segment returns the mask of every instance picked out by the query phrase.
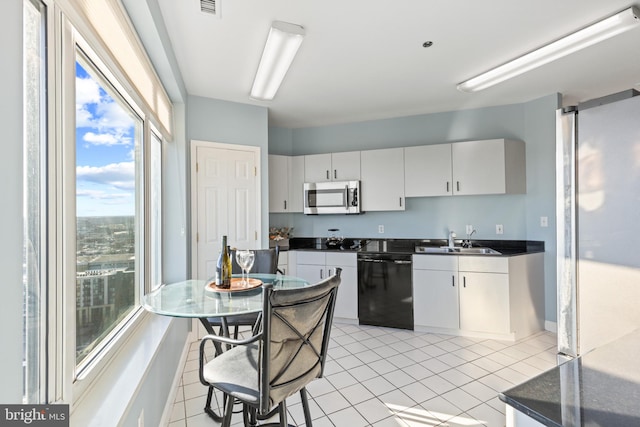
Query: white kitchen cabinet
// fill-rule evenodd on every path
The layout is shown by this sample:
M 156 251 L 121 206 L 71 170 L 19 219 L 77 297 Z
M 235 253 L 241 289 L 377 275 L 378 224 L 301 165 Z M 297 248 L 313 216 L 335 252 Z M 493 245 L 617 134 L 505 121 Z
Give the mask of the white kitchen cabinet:
M 542 253 L 506 257 L 494 257 L 457 255 L 413 255 L 414 324 L 415 330 L 514 340 L 525 337 L 543 329 L 544 309 L 544 267 Z
M 509 334 L 509 278 L 508 274 L 482 272 L 460 272 L 459 276 L 461 284 L 459 295 L 460 311 L 460 329 L 470 331 L 503 334 Z
M 367 150 L 361 152 L 361 205 L 363 211 L 400 211 L 405 210 L 404 177 L 404 148 L 392 148 L 390 149 Z
M 336 319 L 352 323 L 357 323 L 358 317 L 358 313 L 357 304 L 358 300 L 357 285 L 357 258 L 355 253 L 345 253 L 330 251 L 290 251 L 295 253 L 296 266 L 295 275 L 304 279 L 312 283 L 316 283 L 332 275 L 337 267 L 342 268 L 341 277 L 341 282 L 338 291 L 334 315 Z
M 520 141 L 501 139 L 459 142 L 451 144 L 452 151 L 453 195 L 504 194 L 513 194 L 526 193 L 526 174 L 525 143 Z
M 495 139 L 409 147 L 404 147 L 405 155 L 404 167 L 405 177 L 405 197 L 443 196 L 450 195 L 515 194 L 526 192 L 526 163 L 524 142 L 504 139 Z
M 303 211 L 304 156 L 293 156 L 269 155 L 269 212 L 274 213 L 291 213 Z
M 458 256 L 413 256 L 413 271 L 414 324 L 453 330 L 459 329 L 458 262 Z
M 279 251 L 278 259 L 278 263 L 277 267 L 280 272 L 285 275 L 290 275 L 289 272 L 289 252 L 287 251 Z
M 352 180 L 360 180 L 361 176 L 360 165 L 360 151 L 355 151 L 351 152 L 344 152 L 308 155 L 305 156 L 304 175 L 305 182 L 343 181 Z
M 405 197 L 440 196 L 452 195 L 453 188 L 452 181 L 451 144 L 439 144 L 404 148 Z

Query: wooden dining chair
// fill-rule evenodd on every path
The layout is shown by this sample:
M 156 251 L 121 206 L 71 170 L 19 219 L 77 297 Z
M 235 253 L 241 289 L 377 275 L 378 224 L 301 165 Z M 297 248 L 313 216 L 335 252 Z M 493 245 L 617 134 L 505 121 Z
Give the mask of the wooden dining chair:
M 300 392 L 306 426 L 311 427 L 311 422 L 306 387 L 312 380 L 322 377 L 326 360 L 341 269 L 337 267 L 334 275 L 312 286 L 294 289 L 276 289 L 270 284 L 263 286 L 263 310 L 262 331 L 247 339 L 239 340 L 213 335 L 204 336 L 199 351 L 199 376 L 202 384 L 219 390 L 226 396 L 222 427 L 230 427 L 234 404 L 238 402 L 242 403 L 245 425 L 256 426 L 258 419 L 266 418 L 276 409 L 280 417 L 279 424 L 265 424 L 287 426 L 286 398 Z M 205 348 L 210 341 L 234 346 L 209 362 L 205 361 Z

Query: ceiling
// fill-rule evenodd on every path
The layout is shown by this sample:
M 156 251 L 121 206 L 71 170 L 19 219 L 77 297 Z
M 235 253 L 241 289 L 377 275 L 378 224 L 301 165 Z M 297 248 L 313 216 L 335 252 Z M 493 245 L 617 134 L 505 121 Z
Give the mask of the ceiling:
M 291 128 L 309 127 L 525 102 L 556 92 L 563 93 L 565 106 L 633 88 L 640 89 L 640 27 L 483 91 L 464 94 L 455 89 L 458 83 L 596 21 L 637 4 L 626 0 L 538 0 L 534 2 L 519 0 L 400 0 L 396 1 L 356 0 L 293 1 L 289 0 L 217 0 L 220 16 L 200 12 L 200 0 L 158 0 L 187 92 L 192 95 L 269 107 L 269 125 Z M 274 19 L 302 25 L 306 32 L 304 41 L 274 100 L 267 102 L 251 100 L 248 96 L 270 25 Z M 424 41 L 433 41 L 433 47 L 423 48 Z

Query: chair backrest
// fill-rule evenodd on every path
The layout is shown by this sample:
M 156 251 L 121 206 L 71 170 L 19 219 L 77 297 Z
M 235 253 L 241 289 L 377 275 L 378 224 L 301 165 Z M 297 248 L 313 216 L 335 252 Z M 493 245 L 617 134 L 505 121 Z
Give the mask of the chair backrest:
M 312 286 L 304 288 L 274 290 L 272 285 L 265 285 L 263 292 L 263 334 L 260 355 L 260 398 L 259 411 L 263 414 L 275 405 L 299 391 L 314 379 L 322 377 L 328 348 L 338 287 L 340 283 L 341 268 L 336 268 L 335 274 Z
M 279 247 L 264 249 L 258 249 L 252 250 L 255 254 L 254 264 L 250 273 L 276 274 L 277 270 L 279 253 Z M 241 267 L 236 263 L 236 249 L 232 249 L 230 254 L 232 258 L 232 274 L 238 274 L 242 273 Z

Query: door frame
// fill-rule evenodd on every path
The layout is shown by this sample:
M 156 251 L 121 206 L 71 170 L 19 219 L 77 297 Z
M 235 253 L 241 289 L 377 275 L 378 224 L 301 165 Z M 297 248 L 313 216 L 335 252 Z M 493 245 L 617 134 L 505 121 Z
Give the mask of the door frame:
M 190 215 L 190 227 L 191 259 L 190 265 L 191 269 L 191 277 L 197 277 L 197 269 L 198 251 L 196 238 L 197 234 L 195 228 L 197 224 L 197 219 L 198 211 L 196 205 L 198 199 L 197 172 L 196 168 L 197 156 L 197 147 L 242 151 L 253 153 L 255 160 L 256 169 L 255 192 L 256 225 L 258 246 L 261 247 L 262 237 L 262 213 L 261 190 L 261 148 L 256 146 L 233 144 L 199 140 L 191 140 L 190 143 Z

